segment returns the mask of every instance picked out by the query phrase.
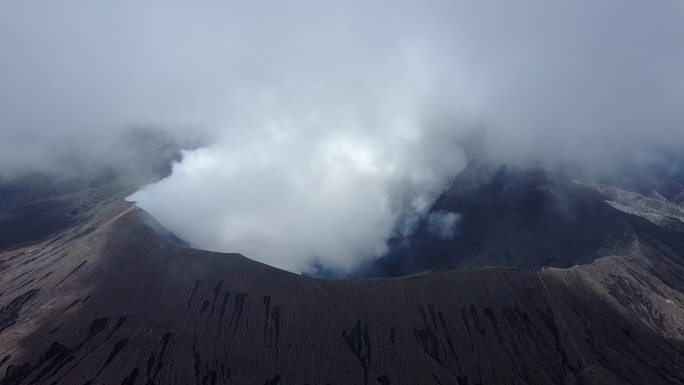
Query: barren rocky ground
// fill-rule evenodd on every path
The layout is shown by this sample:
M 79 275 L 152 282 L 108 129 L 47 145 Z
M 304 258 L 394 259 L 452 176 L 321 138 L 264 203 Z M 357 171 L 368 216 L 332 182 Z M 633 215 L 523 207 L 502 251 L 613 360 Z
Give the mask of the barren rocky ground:
M 535 250 L 556 250 L 558 245 L 572 247 L 571 252 L 519 261 L 520 252 L 504 253 L 512 245 L 525 245 L 496 232 L 479 232 L 486 243 L 457 249 L 450 260 L 448 243 L 410 251 L 418 261 L 407 267 L 408 276 L 347 280 L 327 280 L 293 274 L 258 263 L 238 254 L 207 252 L 177 245 L 149 225 L 142 210 L 122 199 L 132 187 L 112 181 L 61 191 L 48 190 L 50 198 L 30 199 L 24 194 L 20 204 L 3 206 L 0 260 L 0 378 L 3 384 L 443 384 L 684 384 L 684 235 L 607 205 L 586 212 L 602 214 L 591 222 L 564 225 L 562 237 L 548 229 L 555 217 L 542 206 L 539 217 L 516 219 L 517 228 L 531 226 L 545 237 Z M 483 203 L 476 200 L 466 202 L 446 196 L 437 204 L 465 212 Z M 595 205 L 594 193 L 578 190 L 584 205 Z M 432 250 L 439 259 L 419 258 Z M 527 198 L 524 186 L 511 190 Z M 529 199 L 530 204 L 538 203 L 543 194 Z M 624 234 L 608 248 L 604 243 L 617 237 Z M 27 224 L 20 232 L 12 223 Z

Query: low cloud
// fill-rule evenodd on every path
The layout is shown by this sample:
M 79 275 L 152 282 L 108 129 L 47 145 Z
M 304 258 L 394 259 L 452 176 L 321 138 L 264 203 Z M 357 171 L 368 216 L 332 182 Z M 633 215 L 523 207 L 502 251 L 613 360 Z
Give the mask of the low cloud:
M 273 265 L 293 271 L 307 271 L 315 264 L 340 273 L 347 272 L 363 260 L 381 256 L 387 249 L 386 240 L 391 237 L 397 226 L 423 214 L 451 179 L 466 166 L 466 159 L 457 139 L 404 115 L 412 103 L 403 104 L 381 99 L 358 104 L 350 97 L 340 97 L 329 109 L 324 106 L 307 113 L 305 109 L 321 95 L 311 95 L 301 102 L 285 98 L 269 105 L 263 117 L 257 116 L 247 132 L 223 136 L 210 147 L 185 153 L 183 161 L 174 165 L 172 177 L 145 188 L 131 197 L 174 232 L 194 245 L 213 250 L 233 250 Z M 361 111 L 368 107 L 381 113 Z
M 181 138 L 202 131 L 207 147 L 186 153 L 169 178 L 147 187 L 131 197 L 174 232 L 197 247 L 238 252 L 293 271 L 307 271 L 314 263 L 342 272 L 385 251 L 387 239 L 424 216 L 435 199 L 472 156 L 507 163 L 576 163 L 587 169 L 607 171 L 624 162 L 652 158 L 653 148 L 684 149 L 684 77 L 680 76 L 684 63 L 684 5 L 681 1 L 587 0 L 554 3 L 538 0 L 480 2 L 446 1 L 315 2 L 311 1 L 206 2 L 148 1 L 34 3 L 10 0 L 0 3 L 0 46 L 5 54 L 0 62 L 0 174 L 33 167 L 50 168 L 60 153 L 82 154 L 84 160 L 118 152 L 109 143 L 129 126 L 154 126 Z

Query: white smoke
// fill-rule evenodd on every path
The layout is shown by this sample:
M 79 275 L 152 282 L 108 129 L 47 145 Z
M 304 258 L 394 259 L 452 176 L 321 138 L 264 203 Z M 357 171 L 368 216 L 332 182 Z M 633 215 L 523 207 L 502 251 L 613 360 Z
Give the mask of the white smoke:
M 111 151 L 106 144 L 128 125 L 163 127 L 177 135 L 204 129 L 214 141 L 208 147 L 188 153 L 169 178 L 144 189 L 132 197 L 170 229 L 198 247 L 237 252 L 295 271 L 306 271 L 314 262 L 344 272 L 360 261 L 382 254 L 394 229 L 410 229 L 466 161 L 460 143 L 469 143 L 468 153 L 504 162 L 576 162 L 594 170 L 648 153 L 653 145 L 677 150 L 684 147 L 684 43 L 684 2 L 673 0 L 646 3 L 640 0 L 516 1 L 306 1 L 205 2 L 161 1 L 42 2 L 6 0 L 0 6 L 0 131 L 0 173 L 23 166 L 51 166 L 57 148 L 94 156 Z
M 212 146 L 186 153 L 182 162 L 175 165 L 171 177 L 144 189 L 131 197 L 174 232 L 192 244 L 207 249 L 236 251 L 263 262 L 292 271 L 307 271 L 315 264 L 340 273 L 348 271 L 364 260 L 380 256 L 387 250 L 386 241 L 400 222 L 423 214 L 445 186 L 467 163 L 456 133 L 431 126 L 420 110 L 429 103 L 421 90 L 426 84 L 377 84 L 388 73 L 381 73 L 365 79 L 354 79 L 354 90 L 367 89 L 378 96 L 363 98 L 348 88 L 350 79 L 339 80 L 330 79 L 325 87 L 315 87 L 305 90 L 280 84 L 266 96 L 245 94 L 256 113 L 244 112 L 240 120 L 226 129 Z M 403 78 L 396 72 L 392 77 Z

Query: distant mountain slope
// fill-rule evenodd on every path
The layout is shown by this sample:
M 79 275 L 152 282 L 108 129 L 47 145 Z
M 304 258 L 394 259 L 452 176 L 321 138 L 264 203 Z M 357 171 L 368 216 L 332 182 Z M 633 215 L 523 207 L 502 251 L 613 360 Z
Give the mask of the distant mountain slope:
M 180 146 L 153 131 L 136 130 L 131 133 L 130 141 L 135 141 L 135 150 L 124 151 L 110 164 L 88 164 L 84 166 L 80 163 L 47 167 L 50 171 L 33 172 L 11 177 L 0 177 L 0 251 L 30 242 L 34 242 L 83 222 L 101 208 L 104 203 L 118 201 L 137 190 L 141 185 L 155 181 L 169 174 L 171 162 L 180 159 Z
M 441 196 L 432 208 L 431 212 L 453 212 L 461 215 L 454 236 L 444 237 L 431 231 L 429 217 L 419 222 L 414 232 L 407 238 L 401 237 L 391 243 L 391 252 L 357 271 L 357 276 L 396 276 L 431 271 L 446 271 L 461 268 L 474 268 L 490 266 L 536 268 L 547 266 L 566 267 L 589 263 L 600 257 L 625 253 L 640 236 L 639 232 L 647 228 L 656 238 L 673 240 L 684 244 L 684 234 L 678 231 L 684 223 L 675 218 L 661 218 L 671 224 L 670 228 L 649 227 L 648 218 L 636 215 L 633 210 L 646 210 L 642 203 L 647 200 L 653 204 L 654 199 L 644 199 L 620 202 L 634 208 L 629 210 L 621 209 L 613 201 L 615 188 L 604 185 L 599 186 L 577 182 L 566 174 L 549 172 L 538 169 L 520 169 L 475 162 L 466 169 Z M 684 206 L 661 198 L 659 207 L 663 210 L 684 210 Z M 684 253 L 684 247 L 677 250 Z

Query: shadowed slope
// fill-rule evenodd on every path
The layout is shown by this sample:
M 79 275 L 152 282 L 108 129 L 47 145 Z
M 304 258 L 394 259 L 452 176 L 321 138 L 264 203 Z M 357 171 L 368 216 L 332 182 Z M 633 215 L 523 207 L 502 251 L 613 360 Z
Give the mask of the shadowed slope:
M 104 204 L 119 201 L 137 190 L 140 186 L 157 180 L 170 174 L 172 161 L 180 160 L 180 145 L 153 130 L 136 129 L 124 137 L 129 141 L 128 146 L 119 149 L 111 164 L 99 163 L 93 164 L 83 160 L 75 159 L 63 164 L 51 165 L 52 172 L 34 172 L 12 177 L 4 177 L 0 174 L 0 250 L 4 250 L 44 239 L 53 234 L 82 223 L 96 213 Z
M 33 247 L 2 253 L 0 357 L 3 384 L 114 384 L 178 383 L 183 384 L 469 384 L 680 383 L 684 377 L 682 332 L 683 272 L 676 256 L 664 245 L 661 250 L 634 244 L 627 256 L 603 259 L 591 265 L 569 269 L 525 270 L 503 269 L 470 270 L 401 278 L 353 281 L 327 281 L 294 275 L 247 259 L 239 255 L 205 252 L 171 245 L 146 226 L 133 206 L 121 203 L 106 206 L 92 220 Z
M 554 173 L 536 169 L 520 169 L 473 162 L 452 184 L 431 208 L 431 213 L 458 213 L 460 219 L 454 226 L 454 235 L 445 237 L 435 234 L 430 225 L 429 216 L 418 221 L 413 232 L 407 237 L 399 237 L 391 242 L 391 252 L 361 268 L 354 275 L 366 277 L 396 276 L 426 272 L 491 266 L 537 268 L 548 266 L 565 267 L 590 263 L 598 258 L 615 254 L 624 254 L 639 237 L 645 220 L 617 209 L 607 201 L 608 197 L 593 185 L 578 183 L 563 172 Z M 657 238 L 671 238 L 672 231 L 655 227 L 648 231 L 657 232 Z

